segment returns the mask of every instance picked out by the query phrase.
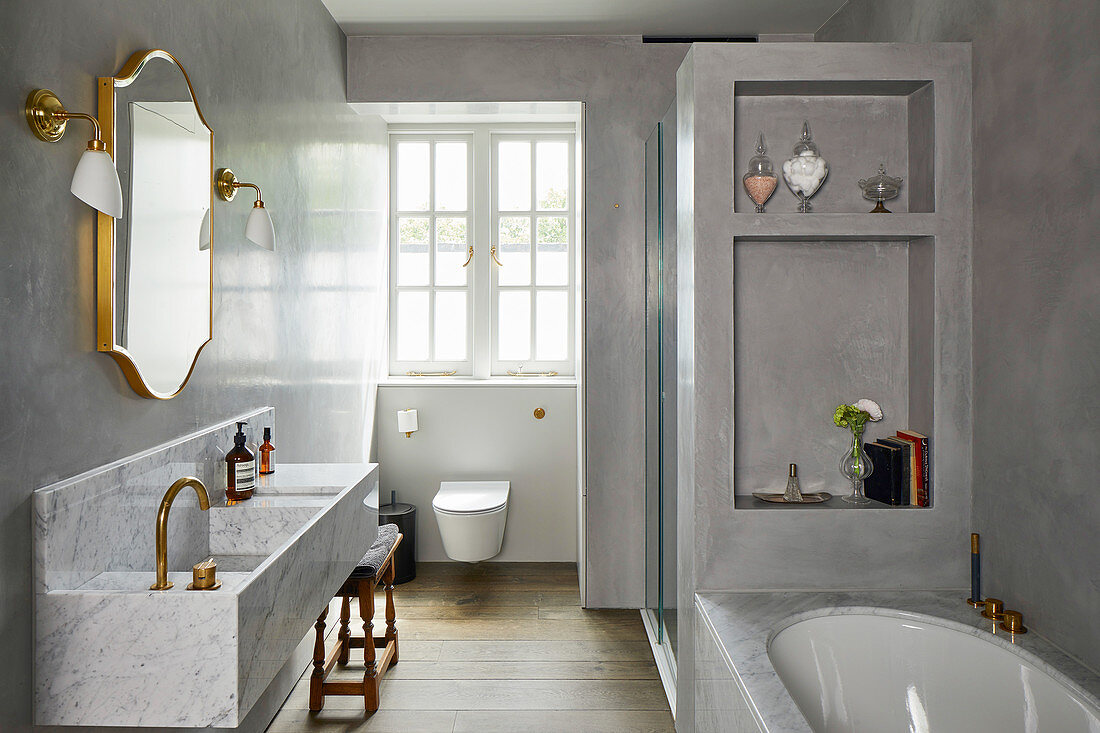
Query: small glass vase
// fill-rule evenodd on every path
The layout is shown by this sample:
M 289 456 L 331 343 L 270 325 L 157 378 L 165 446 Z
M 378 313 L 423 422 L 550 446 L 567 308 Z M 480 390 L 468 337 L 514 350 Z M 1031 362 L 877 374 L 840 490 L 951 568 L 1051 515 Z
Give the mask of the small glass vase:
M 851 446 L 840 460 L 840 473 L 851 482 L 852 492 L 849 496 L 843 497 L 843 501 L 854 504 L 868 504 L 871 500 L 866 497 L 863 490 L 863 481 L 873 473 L 873 465 L 870 458 L 862 446 L 862 435 L 853 435 L 853 441 Z

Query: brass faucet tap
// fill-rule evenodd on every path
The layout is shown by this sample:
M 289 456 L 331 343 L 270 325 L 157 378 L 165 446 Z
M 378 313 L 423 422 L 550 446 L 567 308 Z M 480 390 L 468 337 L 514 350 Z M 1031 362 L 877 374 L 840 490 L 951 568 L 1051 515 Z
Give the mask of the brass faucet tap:
M 184 488 L 190 486 L 194 489 L 198 497 L 200 509 L 205 511 L 209 509 L 209 498 L 206 488 L 199 479 L 192 477 L 185 477 L 174 482 L 164 495 L 159 507 L 156 523 L 156 583 L 150 586 L 150 590 L 166 590 L 173 587 L 173 583 L 167 580 L 167 527 L 170 508 L 178 493 Z

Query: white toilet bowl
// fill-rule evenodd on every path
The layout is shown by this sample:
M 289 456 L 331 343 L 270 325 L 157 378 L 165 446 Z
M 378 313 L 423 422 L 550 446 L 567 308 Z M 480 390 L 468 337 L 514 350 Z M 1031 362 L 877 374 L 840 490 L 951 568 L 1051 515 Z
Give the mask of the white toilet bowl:
M 507 514 L 507 503 L 511 483 L 507 481 L 462 481 L 458 482 L 441 482 L 439 490 L 433 500 L 433 508 L 446 554 L 452 559 L 464 562 L 477 562 L 494 557 L 501 551 Z

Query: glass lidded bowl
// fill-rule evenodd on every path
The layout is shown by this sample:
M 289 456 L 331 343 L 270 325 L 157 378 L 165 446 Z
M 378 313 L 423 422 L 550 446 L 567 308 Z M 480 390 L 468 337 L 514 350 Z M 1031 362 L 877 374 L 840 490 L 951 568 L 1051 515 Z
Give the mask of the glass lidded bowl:
M 813 210 L 808 199 L 817 192 L 828 174 L 828 164 L 821 155 L 812 137 L 808 121 L 804 121 L 799 141 L 793 148 L 793 157 L 784 162 L 782 167 L 784 179 L 790 190 L 800 199 L 799 212 L 807 213 Z
M 771 160 L 767 155 L 767 151 L 762 132 L 760 132 L 755 150 L 757 154 L 749 160 L 748 169 L 742 179 L 743 185 L 748 195 L 755 205 L 755 213 L 764 213 L 765 209 L 764 205 L 774 192 L 777 186 L 778 178 Z
M 864 198 L 878 203 L 870 213 L 892 213 L 883 205 L 883 201 L 892 199 L 898 196 L 903 179 L 899 177 L 892 177 L 886 174 L 885 164 L 880 164 L 877 174 L 867 179 L 859 179 L 858 184 L 862 190 Z

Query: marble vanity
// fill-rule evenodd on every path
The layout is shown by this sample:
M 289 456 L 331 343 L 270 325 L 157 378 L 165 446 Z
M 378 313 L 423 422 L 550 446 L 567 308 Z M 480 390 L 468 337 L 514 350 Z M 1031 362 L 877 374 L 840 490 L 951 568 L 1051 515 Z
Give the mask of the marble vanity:
M 236 418 L 208 430 L 40 490 L 34 494 L 36 583 L 35 642 L 35 723 L 41 725 L 238 728 L 263 695 L 281 701 L 305 666 L 297 651 L 318 615 L 374 540 L 377 530 L 377 466 L 373 464 L 280 464 L 274 474 L 263 478 L 251 500 L 227 506 L 217 472 Z M 169 518 L 168 570 L 173 589 L 149 591 L 154 578 L 154 519 L 161 496 L 172 481 L 183 475 L 199 476 L 212 494 L 210 511 L 200 511 L 194 491 L 181 492 Z M 213 554 L 222 586 L 215 591 L 188 591 L 192 564 Z M 271 425 L 272 415 L 251 415 Z M 269 692 L 277 678 L 284 689 Z

